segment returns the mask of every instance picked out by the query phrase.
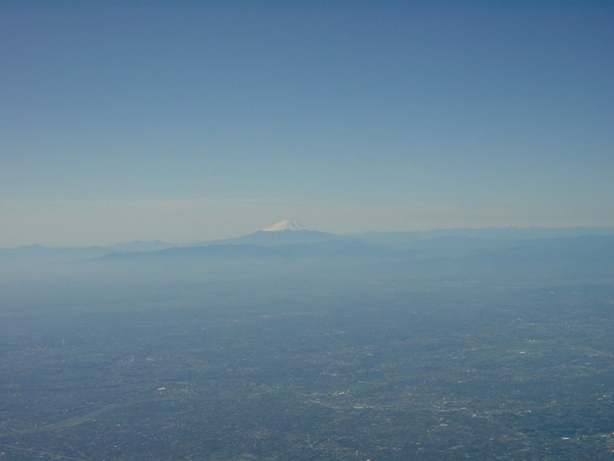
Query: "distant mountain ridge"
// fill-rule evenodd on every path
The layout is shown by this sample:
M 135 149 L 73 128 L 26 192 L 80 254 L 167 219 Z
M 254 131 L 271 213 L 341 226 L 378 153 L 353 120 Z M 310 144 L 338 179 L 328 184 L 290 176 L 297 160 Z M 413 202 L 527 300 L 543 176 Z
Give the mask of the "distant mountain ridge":
M 142 251 L 140 252 L 156 251 L 172 247 L 176 245 L 174 245 L 158 240 L 153 241 L 135 241 L 115 244 L 108 247 L 109 248 L 115 250 L 113 251 L 125 252 Z
M 271 226 L 247 235 L 198 243 L 176 245 L 158 240 L 125 242 L 107 246 L 73 247 L 46 247 L 39 245 L 30 245 L 13 248 L 0 249 L 0 257 L 35 256 L 43 255 L 52 257 L 60 255 L 71 256 L 81 255 L 93 257 L 111 253 L 154 252 L 174 248 L 235 245 L 276 246 L 317 244 L 322 248 L 344 243 L 346 248 L 364 245 L 373 248 L 377 247 L 388 250 L 416 250 L 430 252 L 435 248 L 444 253 L 453 248 L 491 249 L 519 245 L 521 241 L 547 239 L 570 239 L 589 236 L 614 236 L 614 227 L 579 227 L 547 228 L 539 227 L 521 228 L 515 227 L 474 229 L 470 228 L 438 229 L 425 231 L 371 232 L 348 234 L 337 234 L 311 230 L 294 219 L 285 219 Z
M 361 233 L 347 234 L 348 237 L 352 237 L 358 240 L 370 243 L 388 245 L 399 248 L 413 247 L 420 240 L 430 240 L 440 238 L 464 238 L 488 240 L 528 240 L 537 239 L 570 238 L 589 236 L 609 236 L 614 235 L 614 226 L 548 228 L 544 227 L 511 227 L 497 228 L 492 227 L 475 229 L 470 228 L 436 229 L 432 230 L 418 231 L 378 232 L 374 231 Z
M 87 264 L 114 270 L 122 268 L 133 271 L 168 270 L 209 267 L 212 271 L 222 267 L 246 269 L 257 267 L 280 271 L 303 264 L 330 267 L 341 265 L 352 270 L 367 267 L 379 267 L 392 273 L 413 274 L 417 277 L 463 277 L 469 274 L 511 276 L 529 279 L 536 276 L 614 277 L 614 228 L 518 229 L 463 229 L 400 233 L 373 233 L 344 235 L 308 230 L 298 223 L 286 220 L 254 233 L 232 239 L 220 240 L 202 244 L 174 246 L 161 241 L 145 242 L 131 242 L 105 247 L 67 248 L 47 248 L 35 245 L 11 249 L 0 249 L 0 268 L 14 274 L 16 270 L 26 273 L 47 267 L 54 271 L 61 267 L 85 268 Z

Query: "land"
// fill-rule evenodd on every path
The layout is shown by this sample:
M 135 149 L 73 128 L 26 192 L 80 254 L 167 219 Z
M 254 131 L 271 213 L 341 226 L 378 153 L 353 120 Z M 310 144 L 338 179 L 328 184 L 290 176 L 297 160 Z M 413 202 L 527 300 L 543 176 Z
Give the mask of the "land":
M 126 263 L 122 266 L 90 264 L 71 271 L 54 266 L 36 277 L 3 273 L 0 288 L 0 460 L 409 460 L 501 459 L 506 460 L 610 460 L 614 453 L 614 282 L 608 265 L 589 273 L 584 260 L 581 272 L 558 271 L 563 265 L 496 265 L 481 266 L 474 260 L 456 259 L 419 262 L 335 260 L 319 261 L 262 261 L 181 265 Z

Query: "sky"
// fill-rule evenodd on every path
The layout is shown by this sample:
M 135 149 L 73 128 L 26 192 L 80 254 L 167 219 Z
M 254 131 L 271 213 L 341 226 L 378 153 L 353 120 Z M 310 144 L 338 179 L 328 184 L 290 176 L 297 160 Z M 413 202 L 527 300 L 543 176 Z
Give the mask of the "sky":
M 457 2 L 293 1 L 68 1 L 59 2 L 6 0 L 0 3 L 0 248 L 24 245 L 81 246 L 154 239 L 183 243 L 244 235 L 285 219 L 295 219 L 311 229 L 339 233 L 466 227 L 614 226 L 614 2 L 582 1 Z

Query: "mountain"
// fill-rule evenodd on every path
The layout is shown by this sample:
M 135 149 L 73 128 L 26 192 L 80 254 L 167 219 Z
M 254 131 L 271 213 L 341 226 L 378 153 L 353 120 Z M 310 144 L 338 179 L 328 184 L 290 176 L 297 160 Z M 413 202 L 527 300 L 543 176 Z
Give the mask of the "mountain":
M 431 240 L 443 238 L 470 239 L 486 241 L 487 240 L 500 241 L 563 238 L 573 238 L 587 236 L 614 236 L 614 227 L 601 226 L 603 227 L 570 227 L 556 228 L 534 227 L 523 228 L 519 227 L 492 228 L 494 227 L 476 229 L 470 228 L 439 229 L 423 231 L 391 232 L 368 232 L 347 235 L 358 240 L 398 248 L 410 249 L 421 245 L 419 241 Z
M 202 245 L 247 245 L 272 246 L 294 244 L 309 244 L 326 242 L 331 241 L 358 241 L 351 237 L 319 231 L 309 230 L 295 220 L 282 220 L 274 225 L 244 236 L 228 239 L 217 240 L 204 243 Z
M 179 261 L 202 260 L 218 261 L 223 260 L 229 261 L 240 260 L 253 260 L 282 259 L 288 256 L 286 252 L 275 248 L 255 245 L 243 244 L 223 244 L 219 245 L 173 247 L 156 251 L 142 252 L 139 251 L 122 253 L 116 252 L 105 255 L 95 259 L 101 261 L 146 261 L 148 262 L 170 260 Z
M 381 257 L 390 253 L 382 246 L 335 234 L 310 230 L 295 220 L 286 219 L 256 232 L 235 238 L 212 241 L 201 244 L 161 249 L 157 251 L 114 252 L 97 259 L 104 261 L 129 261 L 146 260 L 150 261 L 175 260 L 183 259 L 188 260 L 230 261 L 247 260 L 327 259 L 334 258 L 351 259 Z
M 18 270 L 25 274 L 46 268 L 60 275 L 60 264 L 79 264 L 98 261 L 106 264 L 105 268 L 129 267 L 137 271 L 167 268 L 206 267 L 231 266 L 237 268 L 245 268 L 266 266 L 282 272 L 289 267 L 301 264 L 324 267 L 339 265 L 353 271 L 366 267 L 379 268 L 386 277 L 396 274 L 413 274 L 417 277 L 463 277 L 473 274 L 482 277 L 494 276 L 524 278 L 552 276 L 611 277 L 614 272 L 614 235 L 605 235 L 609 228 L 525 229 L 466 229 L 417 233 L 373 233 L 348 236 L 310 230 L 294 220 L 284 220 L 262 230 L 237 238 L 209 242 L 199 245 L 166 247 L 164 242 L 131 242 L 110 247 L 66 248 L 47 248 L 36 245 L 11 249 L 0 249 L 0 269 L 11 275 Z M 557 237 L 545 237 L 552 233 L 565 235 Z M 131 262 L 127 264 L 113 266 L 114 262 Z
M 114 252 L 136 252 L 134 251 L 145 252 L 156 251 L 165 249 L 173 247 L 174 245 L 158 240 L 153 241 L 135 241 L 115 244 L 108 247 L 106 247 Z
M 98 246 L 82 247 L 54 247 L 50 248 L 34 244 L 36 245 L 30 245 L 7 249 L 0 249 L 0 261 L 8 261 L 25 260 L 42 262 L 49 261 L 59 261 L 82 260 L 100 256 L 111 252 L 108 248 Z
M 267 232 L 300 231 L 306 231 L 310 230 L 306 228 L 301 224 L 295 220 L 283 220 L 267 228 L 262 229 L 263 232 Z

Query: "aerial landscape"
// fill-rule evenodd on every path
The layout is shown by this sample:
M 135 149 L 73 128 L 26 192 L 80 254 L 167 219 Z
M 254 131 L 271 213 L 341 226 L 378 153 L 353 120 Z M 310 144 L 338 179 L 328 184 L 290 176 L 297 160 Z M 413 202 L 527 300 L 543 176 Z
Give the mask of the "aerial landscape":
M 322 2 L 34 2 L 0 4 L 0 461 L 203 461 L 610 460 L 614 458 L 614 95 L 614 7 L 608 2 Z
M 165 247 L 163 242 L 133 242 L 122 249 L 97 247 L 74 249 L 28 247 L 0 250 L 2 319 L 0 348 L 2 373 L 0 446 L 5 459 L 198 459 L 215 460 L 286 459 L 610 459 L 614 450 L 614 283 L 614 228 L 520 229 L 482 229 L 483 234 L 515 234 L 515 238 L 479 237 L 480 230 L 457 229 L 434 236 L 427 232 L 340 235 L 306 230 L 294 221 L 285 220 L 266 230 L 222 242 L 142 251 L 146 246 Z M 572 236 L 546 238 L 564 231 Z

